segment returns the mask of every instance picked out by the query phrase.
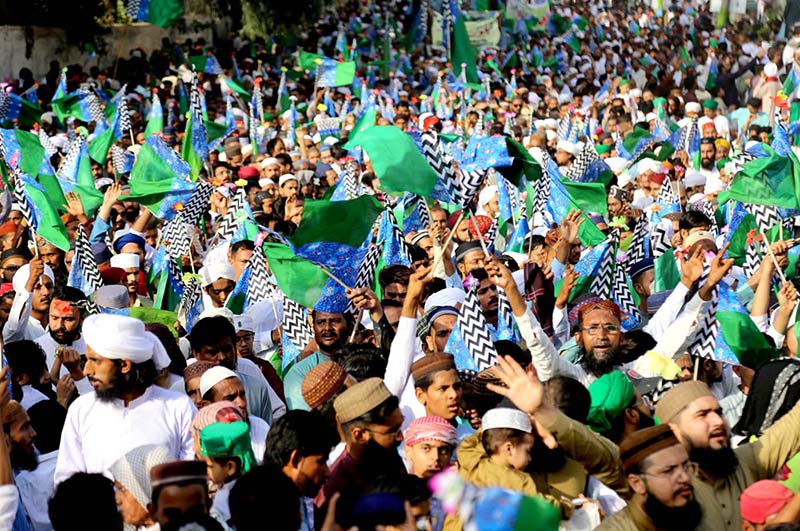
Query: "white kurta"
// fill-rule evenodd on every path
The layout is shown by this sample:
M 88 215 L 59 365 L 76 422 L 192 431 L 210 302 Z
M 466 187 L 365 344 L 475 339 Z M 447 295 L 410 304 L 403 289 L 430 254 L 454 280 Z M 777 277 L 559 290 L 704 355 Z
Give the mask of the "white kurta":
M 62 434 L 54 482 L 59 483 L 77 472 L 105 473 L 114 462 L 127 452 L 140 446 L 154 444 L 168 448 L 174 459 L 194 460 L 193 442 L 190 432 L 191 423 L 197 411 L 187 396 L 151 385 L 143 395 L 131 402 L 127 407 L 119 399 L 108 402 L 99 401 L 95 393 L 82 395 L 70 406 Z
M 34 340 L 41 347 L 45 354 L 48 371 L 51 370 L 55 362 L 55 353 L 60 344 L 53 339 L 49 332 L 46 332 Z M 79 395 L 89 394 L 93 394 L 93 388 L 86 377 L 84 377 L 74 382 Z M 86 345 L 82 335 L 73 342 L 65 347 L 76 350 L 80 355 L 85 355 L 86 351 Z M 62 364 L 59 374 L 60 378 L 70 373 Z

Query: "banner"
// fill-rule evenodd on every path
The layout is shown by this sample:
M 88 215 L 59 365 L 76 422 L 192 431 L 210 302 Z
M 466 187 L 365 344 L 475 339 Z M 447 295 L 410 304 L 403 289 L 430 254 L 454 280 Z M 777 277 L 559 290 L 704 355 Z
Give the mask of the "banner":
M 513 20 L 526 19 L 535 17 L 540 19 L 549 15 L 550 9 L 548 0 L 507 0 L 505 10 L 505 18 Z
M 500 40 L 501 35 L 498 20 L 499 12 L 465 12 L 465 24 L 469 37 L 470 42 L 476 49 L 493 48 L 497 46 Z M 432 22 L 430 26 L 431 30 L 431 44 L 434 46 L 443 46 L 442 30 L 442 17 L 440 13 L 433 12 Z

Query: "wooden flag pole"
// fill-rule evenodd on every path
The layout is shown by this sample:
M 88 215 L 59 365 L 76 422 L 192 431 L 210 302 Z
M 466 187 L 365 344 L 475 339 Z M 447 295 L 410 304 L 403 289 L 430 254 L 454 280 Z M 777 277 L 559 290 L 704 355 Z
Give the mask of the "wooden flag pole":
M 774 253 L 771 248 L 771 245 L 766 235 L 763 230 L 759 226 L 759 231 L 766 246 L 767 251 L 773 262 L 777 272 L 781 279 L 782 283 L 786 283 L 787 280 L 784 273 L 781 268 Z
M 491 254 L 489 252 L 485 242 L 482 234 L 475 221 L 475 216 L 471 216 L 470 221 L 476 231 L 482 249 L 486 258 L 491 258 Z
M 442 252 L 435 259 L 432 269 L 434 272 L 441 261 L 442 261 L 445 251 L 450 243 L 459 225 L 464 217 L 464 212 L 463 209 L 461 213 L 455 223 L 453 228 L 443 244 L 442 245 Z
M 333 273 L 323 266 L 320 266 L 320 269 L 333 280 L 341 286 L 346 290 L 350 290 L 351 288 L 340 279 L 333 274 Z

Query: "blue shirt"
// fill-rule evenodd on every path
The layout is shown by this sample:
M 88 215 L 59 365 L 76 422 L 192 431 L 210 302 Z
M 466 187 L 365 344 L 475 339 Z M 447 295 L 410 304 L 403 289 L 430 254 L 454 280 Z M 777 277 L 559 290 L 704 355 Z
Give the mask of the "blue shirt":
M 284 390 L 288 409 L 299 409 L 309 411 L 310 407 L 306 403 L 302 395 L 302 383 L 304 378 L 312 368 L 331 359 L 319 351 L 313 354 L 298 362 L 289 369 L 284 379 Z

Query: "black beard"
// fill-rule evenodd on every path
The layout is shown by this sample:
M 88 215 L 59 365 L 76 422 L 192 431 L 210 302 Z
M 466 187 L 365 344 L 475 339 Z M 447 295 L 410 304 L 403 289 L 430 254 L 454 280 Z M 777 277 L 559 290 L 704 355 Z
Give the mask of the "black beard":
M 116 370 L 114 375 L 108 383 L 105 389 L 96 389 L 95 393 L 98 400 L 105 403 L 108 403 L 121 398 L 127 387 L 127 382 L 123 376 Z
M 738 466 L 739 462 L 734 450 L 729 447 L 714 450 L 703 448 L 693 448 L 690 453 L 690 459 L 698 464 L 702 471 L 715 478 L 727 478 Z
M 597 377 L 602 376 L 611 372 L 615 369 L 618 364 L 616 352 L 612 353 L 604 360 L 598 360 L 594 355 L 584 351 L 582 356 L 581 363 L 587 371 Z
M 695 529 L 702 519 L 702 511 L 698 502 L 694 499 L 690 500 L 685 506 L 678 508 L 667 507 L 653 496 L 649 495 L 644 504 L 644 511 L 653 522 L 656 529 L 668 531 L 690 531 Z
M 714 160 L 710 160 L 707 165 L 705 161 L 701 160 L 701 168 L 707 170 L 709 170 L 713 169 L 714 165 Z
M 38 467 L 38 459 L 35 452 L 26 450 L 17 444 L 12 442 L 10 452 L 10 460 L 14 469 L 32 471 Z
M 80 335 L 80 328 L 79 328 L 70 333 L 67 335 L 64 341 L 62 341 L 57 338 L 50 331 L 51 338 L 59 344 L 64 345 L 69 345 L 73 343 Z

